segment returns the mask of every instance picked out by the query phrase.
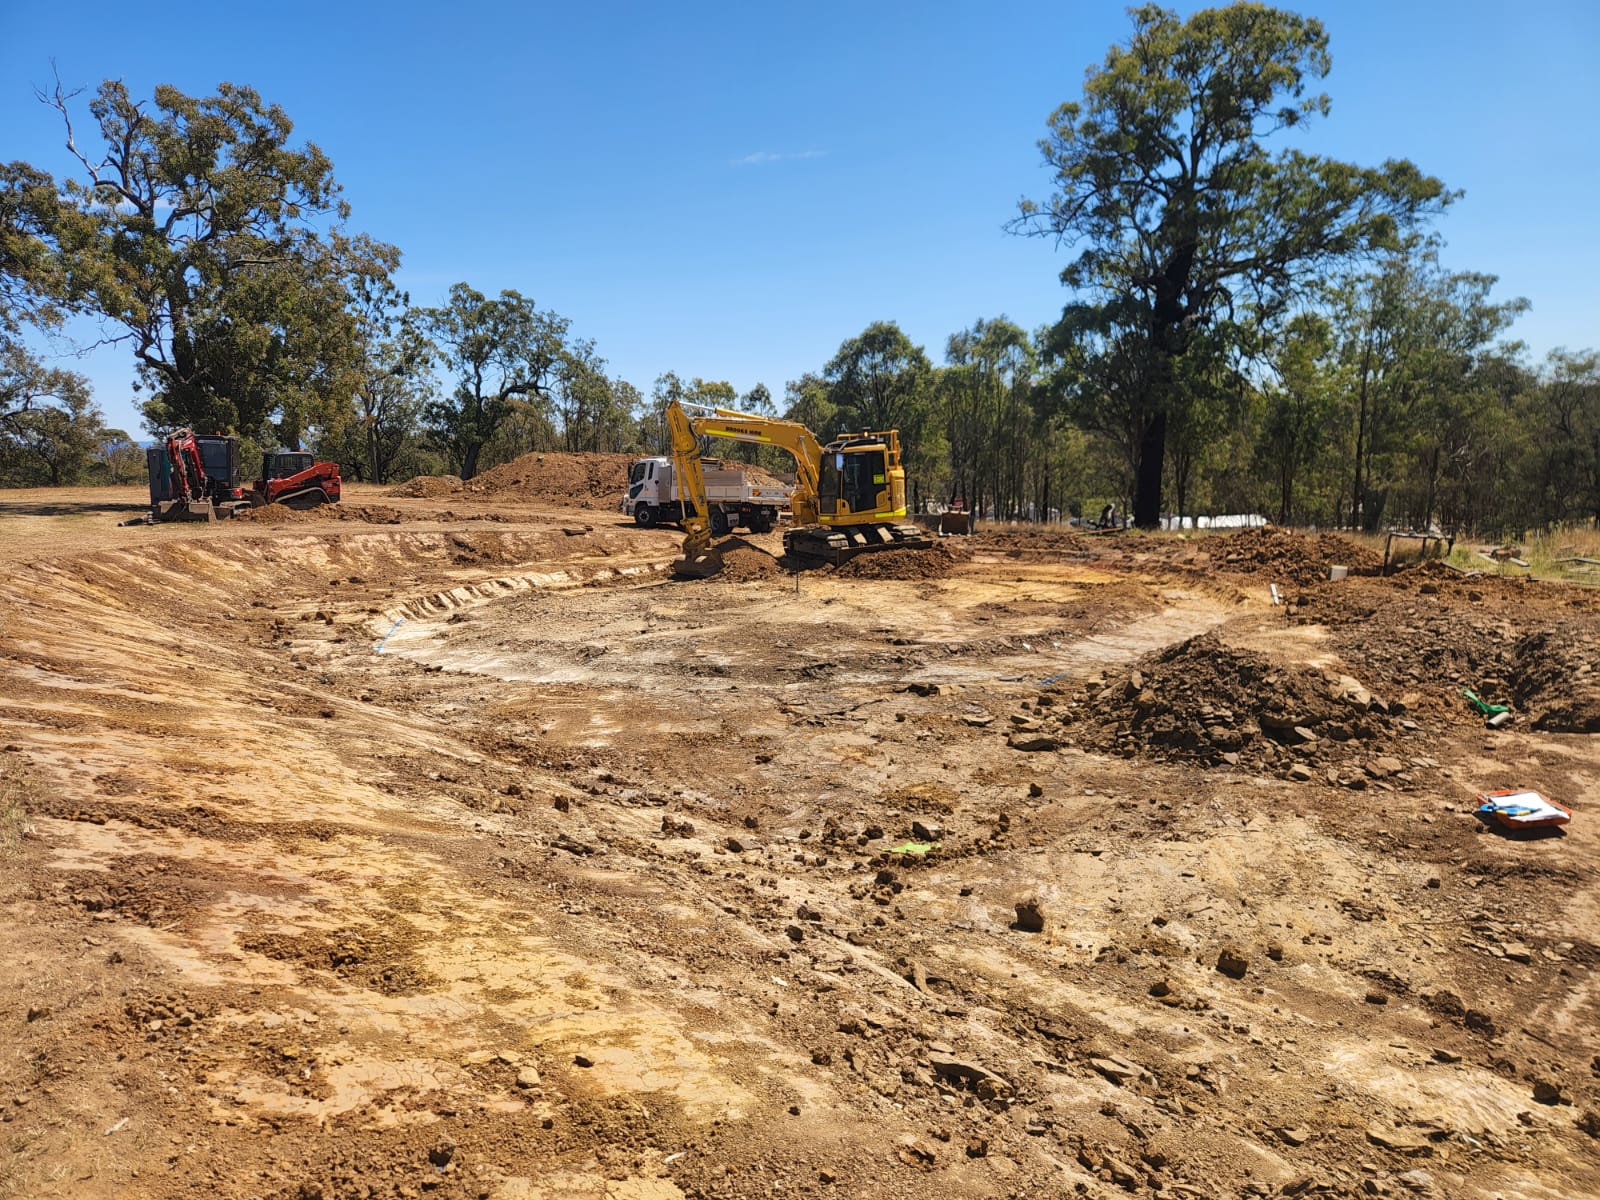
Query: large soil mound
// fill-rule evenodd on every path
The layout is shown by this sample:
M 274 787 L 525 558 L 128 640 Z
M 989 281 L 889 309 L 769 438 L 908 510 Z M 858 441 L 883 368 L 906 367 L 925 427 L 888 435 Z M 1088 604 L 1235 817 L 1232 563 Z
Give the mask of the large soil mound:
M 512 494 L 518 499 L 581 508 L 616 507 L 626 490 L 628 471 L 636 456 L 625 454 L 589 453 L 531 453 L 496 467 L 467 482 L 466 489 L 473 493 Z
M 1281 666 L 1260 655 L 1224 645 L 1215 635 L 1203 635 L 1142 657 L 1130 670 L 1090 684 L 1055 717 L 1046 717 L 1041 733 L 1059 732 L 1065 740 L 1101 752 L 1212 765 L 1267 767 L 1323 763 L 1345 782 L 1399 772 L 1404 764 L 1379 757 L 1375 769 L 1363 769 L 1359 760 L 1364 754 L 1383 754 L 1373 743 L 1390 738 L 1398 705 L 1380 700 L 1353 678 Z
M 1381 557 L 1371 550 L 1332 533 L 1305 534 L 1279 528 L 1268 527 L 1243 531 L 1229 536 L 1211 557 L 1219 569 L 1244 574 L 1268 573 L 1282 580 L 1310 583 L 1327 578 L 1330 565 L 1347 566 L 1353 574 L 1374 573 L 1381 567 Z

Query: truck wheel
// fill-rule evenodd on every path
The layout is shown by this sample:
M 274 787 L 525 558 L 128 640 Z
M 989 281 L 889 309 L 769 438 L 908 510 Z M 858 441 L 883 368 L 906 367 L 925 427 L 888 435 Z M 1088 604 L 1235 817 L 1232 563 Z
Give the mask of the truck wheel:
M 634 518 L 638 527 L 648 528 L 656 524 L 656 517 L 653 509 L 647 505 L 640 505 L 635 509 Z
M 712 535 L 719 538 L 727 536 L 731 530 L 731 524 L 728 515 L 719 509 L 713 509 L 710 516 L 710 528 Z
M 755 511 L 750 516 L 748 522 L 750 530 L 755 533 L 762 534 L 770 532 L 773 526 L 771 517 L 765 511 Z

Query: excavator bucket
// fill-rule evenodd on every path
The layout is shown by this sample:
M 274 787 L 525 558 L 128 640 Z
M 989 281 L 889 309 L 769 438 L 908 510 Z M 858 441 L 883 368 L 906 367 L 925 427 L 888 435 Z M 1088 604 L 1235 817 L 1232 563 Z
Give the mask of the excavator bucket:
M 156 506 L 156 519 L 161 522 L 191 521 L 211 522 L 217 520 L 217 512 L 211 498 L 190 500 L 176 500 L 161 502 Z
M 694 553 L 686 552 L 684 556 L 674 560 L 672 567 L 674 576 L 685 579 L 704 579 L 715 575 L 722 570 L 723 562 L 720 552 L 713 547 L 708 546 Z

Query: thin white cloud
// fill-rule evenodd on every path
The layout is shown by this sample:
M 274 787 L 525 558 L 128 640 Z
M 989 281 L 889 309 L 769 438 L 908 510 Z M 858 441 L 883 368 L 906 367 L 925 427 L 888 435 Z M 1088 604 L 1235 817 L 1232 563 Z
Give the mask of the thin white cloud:
M 733 160 L 731 165 L 761 165 L 783 161 L 813 159 L 826 156 L 829 151 L 813 149 L 799 152 L 782 152 L 758 151 Z

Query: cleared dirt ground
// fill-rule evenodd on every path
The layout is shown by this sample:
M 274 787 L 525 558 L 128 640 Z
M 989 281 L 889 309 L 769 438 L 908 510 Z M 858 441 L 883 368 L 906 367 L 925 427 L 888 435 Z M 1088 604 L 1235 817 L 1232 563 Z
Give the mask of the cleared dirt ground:
M 892 566 L 786 573 L 775 534 L 738 543 L 721 578 L 679 583 L 666 574 L 679 535 L 626 525 L 607 502 L 556 510 L 517 490 L 402 495 L 349 486 L 340 513 L 203 526 L 115 527 L 140 509 L 137 490 L 0 493 L 0 954 L 0 1194 L 9 1197 L 492 1197 L 498 1200 L 670 1200 L 677 1197 L 1432 1196 L 1550 1200 L 1600 1194 L 1600 663 L 1600 605 L 1589 591 L 1429 572 L 1313 583 L 1338 545 L 1267 534 L 1196 540 L 990 532 Z M 1535 785 L 1577 812 L 1563 834 L 1517 840 L 1486 829 L 1472 814 L 1479 790 Z M 1516 707 L 1514 724 L 1491 731 L 1459 699 L 1463 685 Z

